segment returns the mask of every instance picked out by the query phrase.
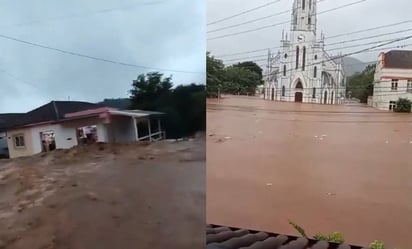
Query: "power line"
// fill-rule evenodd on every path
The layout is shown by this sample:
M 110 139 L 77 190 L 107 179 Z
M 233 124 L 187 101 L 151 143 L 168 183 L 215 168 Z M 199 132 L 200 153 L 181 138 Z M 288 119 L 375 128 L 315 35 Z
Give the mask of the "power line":
M 354 39 L 347 41 L 342 41 L 333 43 L 325 44 L 325 46 L 337 45 L 339 44 L 351 42 L 365 40 L 373 38 L 377 38 L 378 37 L 391 35 L 396 34 L 402 33 L 410 31 L 412 31 L 412 28 L 409 29 L 401 30 L 393 32 L 385 33 L 383 33 L 376 35 L 365 37 Z
M 211 33 L 220 31 L 236 27 L 252 23 L 263 20 L 273 17 L 277 16 L 291 12 L 300 8 L 301 7 L 297 7 L 289 10 L 283 11 L 273 14 L 258 18 L 250 20 L 245 22 L 232 25 L 223 27 L 213 30 L 207 32 L 207 33 Z M 317 0 L 318 3 L 326 0 Z
M 404 41 L 412 38 L 412 36 L 408 36 L 400 38 L 388 42 L 371 47 L 348 53 L 345 54 L 340 56 L 335 57 L 325 60 L 318 62 L 312 63 L 305 66 L 309 67 L 315 65 L 323 64 L 323 63 L 327 62 L 332 61 L 346 57 L 362 53 L 369 52 L 373 51 L 375 49 L 382 50 L 381 46 L 382 47 L 383 47 L 387 45 L 401 41 Z M 297 69 L 288 69 L 290 70 L 286 70 L 286 72 L 290 72 L 295 70 Z M 401 45 L 404 46 L 408 46 L 412 45 L 412 44 L 408 45 Z M 270 75 L 272 74 L 267 74 L 264 76 Z
M 102 14 L 106 13 L 120 10 L 124 9 L 128 9 L 132 8 L 136 6 L 143 6 L 156 5 L 164 3 L 170 0 L 164 0 L 162 1 L 138 2 L 126 5 L 120 7 L 103 9 L 88 13 L 80 13 L 63 16 L 52 18 L 41 20 L 33 20 L 31 21 L 12 24 L 4 25 L 0 26 L 2 28 L 25 26 L 34 24 L 43 23 L 53 20 L 55 21 L 58 20 L 62 20 L 81 17 L 98 14 Z
M 121 62 L 102 58 L 83 54 L 69 51 L 44 45 L 12 37 L 1 34 L 0 33 L 0 38 L 6 39 L 33 46 L 58 52 L 70 55 L 79 57 L 86 58 L 98 61 L 114 64 L 130 67 L 146 69 L 163 71 L 172 72 L 182 73 L 195 74 L 203 74 L 206 72 L 199 72 L 189 71 L 170 69 L 161 68 L 145 66 L 128 63 Z
M 2 72 L 9 77 L 15 80 L 23 83 L 27 85 L 35 88 L 40 91 L 42 91 L 42 89 L 41 89 L 36 85 L 29 82 L 20 78 L 9 72 L 3 68 L 0 68 L 0 72 Z
M 407 20 L 405 21 L 399 22 L 386 25 L 383 25 L 375 27 L 365 29 L 356 31 L 354 32 L 343 33 L 331 36 L 325 38 L 325 40 L 327 40 L 343 36 L 361 33 L 365 32 L 372 31 L 389 27 L 391 27 L 412 22 L 412 20 Z M 268 49 L 272 49 L 281 48 L 279 47 L 266 47 L 268 48 L 254 50 L 248 51 L 239 52 L 230 54 L 225 54 L 218 56 L 221 57 L 225 57 L 235 55 L 245 54 L 263 51 L 267 51 Z
M 265 29 L 270 28 L 284 24 L 289 23 L 291 22 L 289 21 L 286 21 L 278 23 L 264 26 L 263 26 L 252 29 L 247 30 L 223 35 L 214 37 L 207 39 L 208 40 L 214 40 L 229 37 L 247 33 L 258 31 Z M 359 1 L 351 3 L 337 7 L 318 13 L 318 15 L 326 13 L 340 9 L 347 7 L 367 1 L 368 0 L 359 0 Z
M 352 32 L 341 34 L 336 35 L 328 37 L 325 38 L 330 39 L 340 37 L 344 35 L 349 35 L 361 33 L 365 32 L 370 31 L 376 30 L 384 28 L 391 27 L 403 24 L 410 23 L 412 22 L 412 20 L 407 20 L 405 21 L 399 22 L 386 25 L 379 26 L 371 28 L 360 30 Z
M 259 9 L 261 9 L 279 2 L 282 0 L 274 0 L 276 1 L 269 2 L 265 4 L 255 7 L 251 9 L 246 10 L 228 17 L 223 18 L 209 23 L 207 24 L 208 26 L 211 25 L 225 21 L 245 14 L 248 13 L 255 11 Z
M 352 45 L 341 47 L 334 48 L 325 50 L 325 52 L 327 52 L 339 50 L 364 46 L 369 45 L 376 44 L 393 40 L 393 37 L 392 39 L 388 39 L 384 40 L 376 41 L 365 43 Z M 254 59 L 254 58 L 258 59 L 266 57 L 267 59 L 268 54 L 263 54 L 261 55 L 251 56 L 226 60 L 223 61 L 227 62 L 236 61 L 247 59 Z M 351 40 L 343 41 L 338 44 L 344 43 L 347 43 L 355 41 L 357 41 L 360 39 L 353 39 Z M 287 52 L 289 56 L 293 56 L 295 54 L 294 50 L 288 50 Z M 317 52 L 310 52 L 312 53 L 307 53 L 307 55 L 317 54 Z M 382 34 L 377 36 L 379 37 L 383 36 L 386 34 Z M 335 45 L 339 43 L 334 43 L 336 44 L 332 44 L 330 45 Z M 376 35 L 372 37 L 377 37 Z M 404 32 L 402 31 L 403 32 L 398 32 L 400 33 Z M 362 40 L 364 40 L 363 37 Z M 365 37 L 368 38 L 370 37 Z

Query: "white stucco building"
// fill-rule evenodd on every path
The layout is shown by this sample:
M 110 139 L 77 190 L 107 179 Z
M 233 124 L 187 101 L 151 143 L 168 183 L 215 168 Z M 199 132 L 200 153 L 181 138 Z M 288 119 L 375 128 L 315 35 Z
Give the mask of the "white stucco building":
M 268 64 L 268 68 L 266 72 L 264 99 L 272 100 L 311 103 L 334 104 L 342 103 L 345 97 L 346 87 L 346 80 L 343 68 L 343 61 L 341 57 L 337 56 L 335 58 L 327 54 L 324 48 L 324 38 L 323 34 L 317 37 L 317 0 L 294 0 L 292 18 L 289 37 L 287 32 L 282 34 L 281 47 L 277 53 L 273 53 L 269 52 Z
M 374 85 L 372 101 L 369 104 L 376 108 L 383 110 L 393 110 L 396 105 L 396 101 L 400 98 L 406 98 L 412 101 L 412 51 L 404 50 L 394 50 L 380 54 L 376 65 L 376 69 L 374 79 Z
M 123 143 L 141 141 L 145 140 L 150 141 L 156 141 L 165 138 L 165 132 L 162 130 L 160 117 L 163 113 L 137 110 L 119 110 L 91 103 L 72 101 L 53 101 L 27 113 L 19 114 L 0 114 L 0 129 L 1 141 L 0 145 L 4 148 L 7 146 L 9 158 L 14 158 L 34 155 L 39 153 L 57 149 L 68 149 L 83 143 L 84 133 L 96 132 L 88 137 L 86 142 Z M 93 127 L 93 129 L 85 129 L 85 127 Z

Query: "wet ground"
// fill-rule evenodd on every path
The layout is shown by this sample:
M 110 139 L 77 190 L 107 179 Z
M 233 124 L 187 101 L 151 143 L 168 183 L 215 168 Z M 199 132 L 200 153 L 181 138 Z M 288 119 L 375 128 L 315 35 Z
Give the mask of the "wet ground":
M 164 248 L 183 249 L 204 248 L 205 208 L 205 140 L 203 136 L 195 140 L 178 142 L 164 141 L 148 145 L 137 144 L 123 145 L 93 145 L 58 151 L 26 158 L 0 161 L 0 249 L 80 249 L 99 248 L 103 249 L 124 248 Z
M 412 115 L 383 112 L 359 105 L 332 106 L 273 102 L 251 97 L 237 97 L 232 96 L 219 100 L 208 100 L 207 111 L 207 223 L 255 229 L 287 234 L 296 234 L 295 230 L 288 224 L 288 218 L 305 228 L 307 234 L 341 232 L 348 243 L 361 245 L 366 245 L 375 240 L 383 240 L 388 248 L 412 248 L 411 232 L 412 224 Z

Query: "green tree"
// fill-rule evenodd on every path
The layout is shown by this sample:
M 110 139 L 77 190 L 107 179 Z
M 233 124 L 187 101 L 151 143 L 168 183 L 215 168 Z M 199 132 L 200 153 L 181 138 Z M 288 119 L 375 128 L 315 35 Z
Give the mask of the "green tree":
M 168 138 L 178 138 L 192 135 L 198 131 L 204 131 L 206 126 L 206 105 L 205 101 L 206 97 L 205 86 L 196 84 L 184 85 L 180 85 L 173 89 L 172 77 L 168 77 L 164 78 L 163 75 L 157 72 L 142 74 L 138 76 L 137 80 L 134 80 L 130 92 L 130 99 L 132 103 L 131 108 L 144 110 L 164 112 L 166 115 L 162 116 L 163 127 L 165 128 Z
M 139 75 L 136 80 L 133 81 L 132 85 L 132 89 L 130 90 L 132 105 L 131 107 L 134 109 L 151 110 L 158 110 L 164 103 L 169 101 L 172 85 L 172 78 L 170 77 L 163 78 L 163 74 L 156 72 L 152 72 L 145 74 Z
M 354 97 L 358 99 L 363 103 L 367 103 L 368 96 L 374 95 L 373 94 L 373 85 L 375 70 L 375 66 L 376 65 L 372 64 L 366 67 L 361 73 L 358 73 L 352 76 L 348 79 L 348 82 L 347 93 L 351 95 L 351 97 Z
M 232 65 L 235 67 L 237 67 L 245 69 L 255 73 L 258 74 L 259 78 L 259 82 L 258 85 L 263 84 L 263 69 L 256 63 L 252 61 L 245 61 L 247 62 L 242 62 Z
M 396 106 L 394 110 L 396 112 L 404 112 L 409 113 L 411 112 L 412 104 L 411 100 L 410 100 L 406 98 L 399 98 L 396 103 Z
M 223 82 L 224 69 L 224 65 L 222 61 L 217 59 L 210 55 L 210 52 L 207 52 L 206 56 L 207 78 L 207 95 L 210 97 L 217 97 L 219 87 L 222 86 Z
M 254 94 L 258 85 L 261 84 L 259 80 L 260 76 L 256 73 L 247 69 L 233 66 L 225 67 L 224 74 L 223 92 L 228 93 L 234 94 L 238 94 L 238 93 L 243 95 L 248 94 Z

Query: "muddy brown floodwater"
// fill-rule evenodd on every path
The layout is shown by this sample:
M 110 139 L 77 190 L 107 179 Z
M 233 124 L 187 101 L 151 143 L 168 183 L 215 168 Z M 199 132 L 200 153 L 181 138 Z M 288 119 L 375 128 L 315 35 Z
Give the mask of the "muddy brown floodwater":
M 193 249 L 204 248 L 205 210 L 205 139 L 202 135 L 196 139 L 187 141 L 161 141 L 150 144 L 105 144 L 75 147 L 69 150 L 60 150 L 27 158 L 0 160 L 0 249 L 144 249 Z
M 346 242 L 353 244 L 366 245 L 375 240 L 383 240 L 389 248 L 412 248 L 411 232 L 412 224 L 412 115 L 383 112 L 358 105 L 331 106 L 274 102 L 252 97 L 236 97 L 230 96 L 220 100 L 207 100 L 207 222 L 217 224 L 289 234 L 297 234 L 288 223 L 288 218 L 305 228 L 307 234 L 326 233 L 338 231 L 344 235 Z

